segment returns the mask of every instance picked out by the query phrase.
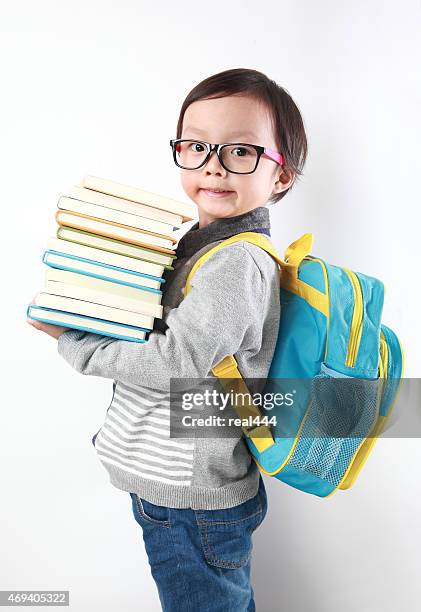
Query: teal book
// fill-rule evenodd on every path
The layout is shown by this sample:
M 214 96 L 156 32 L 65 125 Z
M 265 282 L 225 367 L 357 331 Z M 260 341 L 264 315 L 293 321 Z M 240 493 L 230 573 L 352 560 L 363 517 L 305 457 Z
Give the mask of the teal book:
M 29 304 L 27 311 L 27 317 L 36 320 L 73 329 L 76 329 L 112 337 L 118 339 L 139 342 L 145 342 L 146 333 L 151 330 L 122 323 L 118 323 L 89 316 L 44 307 L 33 304 Z

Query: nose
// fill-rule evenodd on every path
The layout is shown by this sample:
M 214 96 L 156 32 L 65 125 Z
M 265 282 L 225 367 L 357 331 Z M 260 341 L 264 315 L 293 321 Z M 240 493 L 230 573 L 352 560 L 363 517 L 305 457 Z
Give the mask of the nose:
M 211 145 L 211 148 L 208 159 L 206 163 L 203 167 L 203 170 L 207 168 L 212 171 L 218 171 L 223 173 L 226 171 L 225 170 L 221 164 L 217 154 L 217 145 Z

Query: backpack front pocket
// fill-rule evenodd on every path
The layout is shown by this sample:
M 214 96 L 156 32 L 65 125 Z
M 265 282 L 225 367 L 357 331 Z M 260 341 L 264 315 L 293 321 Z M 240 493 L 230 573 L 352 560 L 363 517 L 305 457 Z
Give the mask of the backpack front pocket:
M 334 490 L 339 486 L 354 456 L 377 422 L 383 383 L 382 379 L 365 379 L 346 376 L 322 364 L 320 374 L 315 377 L 312 382 L 310 405 L 296 445 L 287 465 L 302 473 L 306 473 L 328 483 Z
M 369 436 L 360 447 L 339 486 L 342 491 L 352 486 L 374 446 L 374 445 L 384 429 L 387 419 L 389 418 L 396 400 L 397 393 L 402 380 L 403 372 L 403 351 L 397 336 L 386 326 L 382 325 L 380 335 L 379 377 L 382 381 L 381 397 L 380 401 L 378 418 L 372 431 Z

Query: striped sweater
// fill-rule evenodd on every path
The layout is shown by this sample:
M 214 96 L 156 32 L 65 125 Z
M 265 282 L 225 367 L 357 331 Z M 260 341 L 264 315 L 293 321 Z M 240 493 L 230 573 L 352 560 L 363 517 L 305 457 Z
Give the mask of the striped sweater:
M 276 345 L 280 313 L 279 273 L 276 262 L 261 248 L 244 241 L 225 246 L 212 255 L 195 273 L 188 296 L 184 297 L 183 290 L 188 274 L 197 259 L 222 240 L 244 231 L 257 231 L 270 235 L 269 210 L 265 207 L 258 207 L 236 217 L 218 219 L 201 229 L 195 224 L 179 241 L 173 270 L 165 270 L 162 299 L 163 317 L 157 320 L 145 343 L 125 341 L 77 330 L 66 331 L 58 339 L 58 353 L 81 374 L 113 379 L 113 395 L 102 426 L 92 440 L 99 459 L 109 474 L 111 484 L 124 491 L 133 492 L 152 503 L 177 508 L 218 509 L 236 506 L 257 494 L 260 473 L 248 450 L 239 426 L 232 437 L 178 438 L 170 435 L 170 379 L 216 379 L 210 370 L 227 355 L 235 354 L 242 377 L 266 379 Z

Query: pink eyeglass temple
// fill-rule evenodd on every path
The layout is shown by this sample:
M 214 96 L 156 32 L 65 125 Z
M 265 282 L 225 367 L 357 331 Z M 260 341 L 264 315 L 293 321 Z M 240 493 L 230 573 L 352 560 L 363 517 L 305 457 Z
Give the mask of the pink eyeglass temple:
M 266 148 L 264 148 L 264 155 L 265 155 L 280 165 L 284 165 L 284 159 L 283 155 L 273 150 Z

